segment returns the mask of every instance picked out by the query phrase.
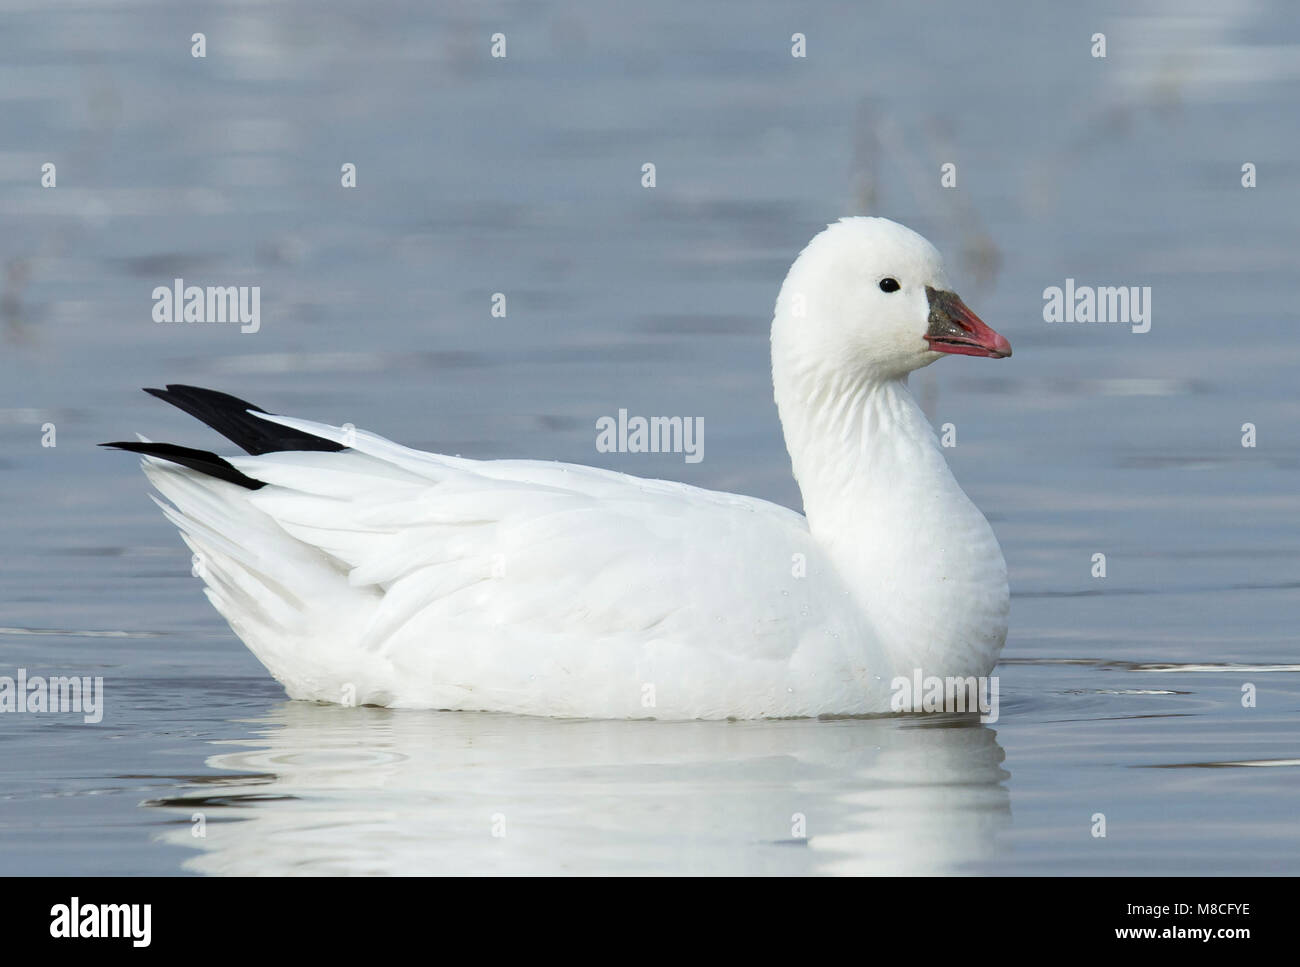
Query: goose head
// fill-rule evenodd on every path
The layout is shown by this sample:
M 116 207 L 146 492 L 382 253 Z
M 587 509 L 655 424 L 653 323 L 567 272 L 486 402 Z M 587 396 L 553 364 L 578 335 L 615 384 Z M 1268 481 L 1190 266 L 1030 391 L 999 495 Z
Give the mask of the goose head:
M 907 391 L 906 375 L 948 354 L 1002 358 L 1012 355 L 1009 342 L 982 322 L 952 290 L 939 253 L 927 240 L 904 226 L 881 217 L 852 217 L 831 225 L 811 240 L 792 265 L 777 299 L 772 327 L 772 367 L 775 399 L 809 529 L 899 669 L 942 668 L 945 674 L 988 674 L 1005 639 L 1009 601 L 1005 564 L 993 530 L 954 479 L 929 420 Z
M 789 362 L 797 372 L 820 377 L 847 377 L 849 382 L 895 380 L 948 354 L 1001 358 L 1011 356 L 1010 343 L 976 316 L 951 289 L 939 252 L 924 237 L 897 223 L 881 217 L 849 217 L 831 225 L 814 237 L 792 265 L 778 297 L 772 332 L 774 366 Z

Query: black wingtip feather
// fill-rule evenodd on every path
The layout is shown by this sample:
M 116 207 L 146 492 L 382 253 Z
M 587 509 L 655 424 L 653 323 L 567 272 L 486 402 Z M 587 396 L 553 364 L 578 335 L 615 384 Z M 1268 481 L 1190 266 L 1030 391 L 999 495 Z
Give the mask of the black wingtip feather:
M 205 423 L 250 454 L 256 455 L 285 451 L 342 451 L 344 446 L 302 431 L 283 426 L 250 415 L 248 411 L 263 413 L 269 412 L 253 404 L 223 392 L 181 384 L 169 384 L 165 390 L 145 388 L 146 392 L 179 408 Z
M 120 441 L 99 444 L 103 446 L 161 458 L 173 463 L 198 471 L 218 479 L 233 483 L 250 490 L 261 489 L 265 483 L 245 475 L 228 462 L 214 453 L 165 443 L 149 443 Z
M 260 419 L 249 413 L 268 413 L 262 408 L 226 393 L 182 384 L 168 384 L 165 389 L 145 388 L 146 392 L 175 406 L 200 420 L 252 455 L 286 451 L 341 451 L 347 447 L 308 433 Z M 251 490 L 259 489 L 266 484 L 244 474 L 215 453 L 170 444 L 156 443 L 112 442 L 100 445 L 161 458 Z

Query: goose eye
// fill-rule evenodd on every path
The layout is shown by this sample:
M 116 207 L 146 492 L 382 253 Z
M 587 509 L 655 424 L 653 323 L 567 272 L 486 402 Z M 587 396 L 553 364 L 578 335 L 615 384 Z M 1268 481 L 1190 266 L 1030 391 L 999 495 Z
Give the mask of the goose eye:
M 898 281 L 890 276 L 880 280 L 879 287 L 883 292 L 890 293 L 897 291 L 901 288 Z

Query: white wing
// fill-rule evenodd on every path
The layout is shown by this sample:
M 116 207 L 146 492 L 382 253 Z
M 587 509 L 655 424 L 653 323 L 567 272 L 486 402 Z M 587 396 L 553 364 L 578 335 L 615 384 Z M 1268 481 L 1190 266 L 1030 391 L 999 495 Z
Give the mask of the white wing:
M 268 485 L 254 492 L 149 459 L 145 466 L 158 487 L 177 507 L 168 513 L 205 563 L 209 597 L 293 697 L 390 705 L 491 710 L 591 717 L 746 717 L 879 711 L 889 681 L 869 629 L 812 541 L 803 516 L 765 501 L 579 466 L 535 461 L 473 461 L 410 450 L 374 435 L 278 416 L 264 418 L 351 446 L 342 452 L 285 452 L 229 459 L 239 470 Z

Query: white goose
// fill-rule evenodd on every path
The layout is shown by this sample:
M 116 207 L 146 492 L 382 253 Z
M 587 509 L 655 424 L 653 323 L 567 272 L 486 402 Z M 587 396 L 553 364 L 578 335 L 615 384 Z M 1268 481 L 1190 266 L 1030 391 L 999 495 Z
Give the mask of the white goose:
M 987 675 L 1005 642 L 1009 602 L 1005 563 L 991 527 L 952 477 L 927 421 L 907 390 L 907 375 L 948 353 L 1005 358 L 1011 347 L 951 293 L 938 252 L 923 237 L 885 218 L 845 218 L 817 235 L 795 261 L 777 298 L 771 336 L 775 396 L 807 517 L 763 500 L 575 465 L 523 460 L 477 461 L 411 450 L 369 433 L 269 414 L 226 394 L 179 385 L 150 391 L 207 422 L 252 455 L 234 458 L 148 441 L 107 444 L 145 454 L 144 472 L 172 505 L 157 501 L 197 556 L 209 599 L 292 698 L 357 704 L 607 718 L 760 718 L 887 712 L 895 675 Z

